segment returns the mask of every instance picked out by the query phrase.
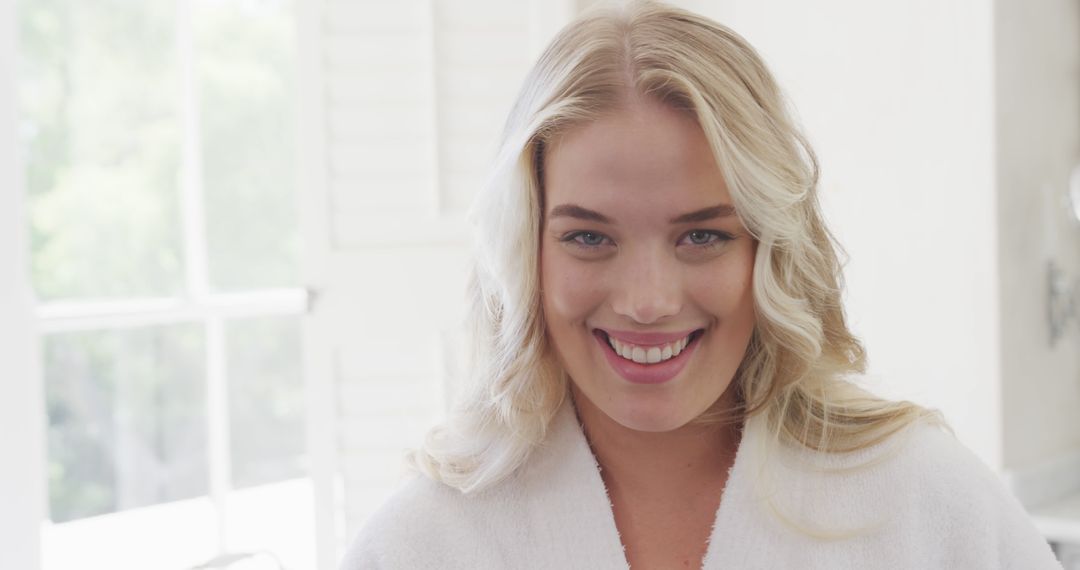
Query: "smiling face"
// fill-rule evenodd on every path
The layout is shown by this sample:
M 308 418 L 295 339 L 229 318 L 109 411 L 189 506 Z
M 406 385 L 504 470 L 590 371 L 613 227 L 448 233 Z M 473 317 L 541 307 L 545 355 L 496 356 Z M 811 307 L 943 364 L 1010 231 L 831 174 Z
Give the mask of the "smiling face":
M 582 405 L 597 409 L 622 426 L 635 430 L 657 432 L 678 429 L 702 413 L 725 394 L 744 355 L 754 327 L 752 284 L 755 241 L 741 224 L 703 131 L 693 119 L 655 101 L 638 99 L 617 112 L 567 132 L 550 146 L 545 158 L 544 219 L 540 256 L 543 309 L 548 335 Z

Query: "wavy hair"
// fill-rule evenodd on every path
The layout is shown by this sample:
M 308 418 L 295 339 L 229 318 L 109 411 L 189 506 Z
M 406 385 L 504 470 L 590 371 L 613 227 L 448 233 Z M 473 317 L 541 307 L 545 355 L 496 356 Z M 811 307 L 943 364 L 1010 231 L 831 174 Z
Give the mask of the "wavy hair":
M 468 290 L 473 348 L 472 382 L 447 422 L 431 431 L 420 449 L 409 454 L 413 466 L 430 477 L 467 493 L 483 490 L 512 473 L 544 437 L 550 421 L 568 394 L 568 382 L 547 339 L 539 294 L 539 246 L 543 209 L 543 161 L 545 149 L 561 133 L 619 109 L 631 94 L 655 99 L 695 118 L 707 138 L 741 221 L 758 242 L 752 280 L 756 323 L 747 351 L 732 381 L 739 404 L 733 409 L 709 409 L 695 423 L 741 422 L 757 416 L 766 422 L 773 445 L 792 444 L 811 450 L 840 453 L 869 448 L 921 419 L 943 424 L 939 413 L 908 402 L 883 401 L 857 386 L 851 377 L 865 371 L 865 349 L 847 328 L 841 301 L 842 278 L 838 244 L 825 226 L 817 197 L 819 166 L 814 153 L 790 115 L 779 87 L 756 51 L 732 30 L 703 17 L 653 1 L 637 1 L 590 12 L 563 28 L 532 69 L 507 121 L 491 178 L 479 194 L 472 213 L 479 238 Z

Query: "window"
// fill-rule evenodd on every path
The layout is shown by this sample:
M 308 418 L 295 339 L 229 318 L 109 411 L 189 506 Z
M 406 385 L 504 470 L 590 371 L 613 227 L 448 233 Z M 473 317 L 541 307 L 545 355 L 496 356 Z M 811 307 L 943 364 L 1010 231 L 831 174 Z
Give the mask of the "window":
M 20 126 L 26 164 L 33 282 L 38 297 L 48 421 L 49 524 L 44 533 L 44 568 L 94 567 L 137 568 L 193 566 L 225 551 L 269 549 L 287 567 L 313 567 L 314 534 L 306 454 L 300 327 L 307 296 L 299 284 L 295 170 L 296 44 L 292 5 L 285 0 L 22 0 L 18 1 Z

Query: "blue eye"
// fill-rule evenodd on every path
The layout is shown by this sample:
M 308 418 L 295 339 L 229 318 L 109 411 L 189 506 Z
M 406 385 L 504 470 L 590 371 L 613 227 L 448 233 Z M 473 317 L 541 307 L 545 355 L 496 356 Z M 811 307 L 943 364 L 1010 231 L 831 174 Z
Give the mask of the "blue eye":
M 706 230 L 694 230 L 687 233 L 682 241 L 688 242 L 688 245 L 699 246 L 704 246 L 719 245 L 724 242 L 730 241 L 735 238 L 726 232 L 722 232 Z
M 611 240 L 604 235 L 596 232 L 584 231 L 573 232 L 563 237 L 562 241 L 586 248 L 597 248 L 606 244 L 604 243 Z
M 597 246 L 602 244 L 605 239 L 603 235 L 587 232 L 577 235 L 578 240 L 585 245 L 593 246 Z

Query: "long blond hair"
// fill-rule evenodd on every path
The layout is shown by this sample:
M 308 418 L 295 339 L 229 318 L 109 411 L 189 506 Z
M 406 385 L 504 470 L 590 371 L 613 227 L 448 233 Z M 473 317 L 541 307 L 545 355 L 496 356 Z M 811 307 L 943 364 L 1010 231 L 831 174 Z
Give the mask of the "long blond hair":
M 753 277 L 756 324 L 747 352 L 732 382 L 740 404 L 734 409 L 710 409 L 695 422 L 739 422 L 758 415 L 766 421 L 774 444 L 785 442 L 813 450 L 842 453 L 870 447 L 923 417 L 939 423 L 940 415 L 909 402 L 885 401 L 859 388 L 849 377 L 865 370 L 865 350 L 847 328 L 841 301 L 841 270 L 837 244 L 823 222 L 817 196 L 819 167 L 812 149 L 791 118 L 778 86 L 756 51 L 732 30 L 698 15 L 647 0 L 589 12 L 562 30 L 532 69 L 509 117 L 491 178 L 478 197 L 473 214 L 478 237 L 475 262 L 468 289 L 474 351 L 473 382 L 448 421 L 431 431 L 420 449 L 410 455 L 413 465 L 428 476 L 467 493 L 486 489 L 516 470 L 544 437 L 550 420 L 568 395 L 567 380 L 547 342 L 539 294 L 538 251 L 542 217 L 544 149 L 562 132 L 615 110 L 630 93 L 652 98 L 694 116 L 708 139 L 741 220 L 758 242 Z

